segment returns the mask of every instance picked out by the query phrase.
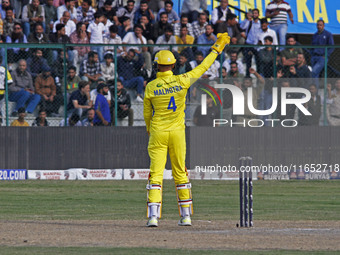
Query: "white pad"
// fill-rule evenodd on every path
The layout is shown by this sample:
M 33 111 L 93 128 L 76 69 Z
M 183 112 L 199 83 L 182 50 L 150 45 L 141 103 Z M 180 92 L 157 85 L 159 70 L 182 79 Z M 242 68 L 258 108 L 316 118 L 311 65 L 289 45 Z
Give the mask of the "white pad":
M 157 216 L 155 217 L 160 218 L 160 213 L 161 203 L 150 203 L 148 202 L 147 210 L 148 210 L 147 214 L 150 219 L 153 216 Z
M 180 214 L 181 217 L 192 215 L 193 212 L 192 207 L 192 200 L 191 187 L 192 187 L 191 183 L 187 183 L 183 184 L 180 184 L 176 185 L 176 187 L 178 203 Z M 182 190 L 180 189 L 189 189 L 190 198 L 186 200 L 181 200 L 179 199 L 178 190 Z M 184 205 L 189 205 L 189 207 L 181 207 Z

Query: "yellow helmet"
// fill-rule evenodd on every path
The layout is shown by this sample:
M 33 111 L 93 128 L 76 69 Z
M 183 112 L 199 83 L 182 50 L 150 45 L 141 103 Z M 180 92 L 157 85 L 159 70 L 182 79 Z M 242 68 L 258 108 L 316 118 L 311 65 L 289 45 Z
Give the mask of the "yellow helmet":
M 155 60 L 154 60 L 157 64 L 162 65 L 171 65 L 176 63 L 176 60 L 172 52 L 168 50 L 160 50 L 155 56 Z

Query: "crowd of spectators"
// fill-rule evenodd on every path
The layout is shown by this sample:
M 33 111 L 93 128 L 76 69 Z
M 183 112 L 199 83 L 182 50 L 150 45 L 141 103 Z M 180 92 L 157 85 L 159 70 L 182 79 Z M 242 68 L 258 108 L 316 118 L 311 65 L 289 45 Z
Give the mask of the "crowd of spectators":
M 0 28 L 1 42 L 23 44 L 28 43 L 57 45 L 58 43 L 79 44 L 64 51 L 57 48 L 21 48 L 9 47 L 7 53 L 7 62 L 13 81 L 9 87 L 9 100 L 16 103 L 12 116 L 17 116 L 23 108 L 29 116 L 40 110 L 34 125 L 47 125 L 46 116 L 60 116 L 59 109 L 67 93 L 67 125 L 105 125 L 115 122 L 113 94 L 117 85 L 118 97 L 118 118 L 129 117 L 129 125 L 133 124 L 133 113 L 130 102 L 142 103 L 145 86 L 154 76 L 152 62 L 156 53 L 160 50 L 167 49 L 173 52 L 177 61 L 174 73 L 181 74 L 191 70 L 201 63 L 210 51 L 210 46 L 194 46 L 214 43 L 218 33 L 228 32 L 231 38 L 231 44 L 238 47 L 229 47 L 202 77 L 212 81 L 224 80 L 232 83 L 246 91 L 247 86 L 262 88 L 256 95 L 255 105 L 264 110 L 271 107 L 273 77 L 284 80 L 291 78 L 289 86 L 296 87 L 303 87 L 316 92 L 314 101 L 318 103 L 319 78 L 323 70 L 325 50 L 321 47 L 309 50 L 293 47 L 300 44 L 293 35 L 287 35 L 288 19 L 294 24 L 294 18 L 289 4 L 281 0 L 270 2 L 266 8 L 265 17 L 261 18 L 258 9 L 249 10 L 241 23 L 229 5 L 228 0 L 221 0 L 219 6 L 208 12 L 206 0 L 184 0 L 180 14 L 174 9 L 172 0 L 130 0 L 124 1 L 102 0 L 1 0 L 0 9 L 2 27 Z M 332 34 L 326 30 L 324 20 L 317 20 L 317 31 L 313 36 L 312 45 L 334 45 Z M 102 119 L 103 115 L 98 108 L 110 109 L 109 119 Z M 334 103 L 337 93 L 329 93 L 328 104 Z M 96 100 L 91 99 L 90 91 L 98 92 Z M 302 120 L 303 125 L 317 124 L 317 122 Z M 297 78 L 304 78 L 308 82 L 299 83 Z M 273 48 L 277 45 L 282 45 L 277 50 L 275 56 Z M 112 44 L 128 44 L 116 48 Z M 68 71 L 64 83 L 64 70 Z M 196 92 L 192 90 L 193 98 L 197 97 Z M 329 48 L 328 57 L 334 51 Z M 135 92 L 127 94 L 126 89 Z M 252 47 L 255 45 L 263 45 L 263 47 Z M 1 50 L 1 57 L 6 54 Z M 158 46 L 151 47 L 152 43 Z M 102 96 L 108 100 L 103 101 Z

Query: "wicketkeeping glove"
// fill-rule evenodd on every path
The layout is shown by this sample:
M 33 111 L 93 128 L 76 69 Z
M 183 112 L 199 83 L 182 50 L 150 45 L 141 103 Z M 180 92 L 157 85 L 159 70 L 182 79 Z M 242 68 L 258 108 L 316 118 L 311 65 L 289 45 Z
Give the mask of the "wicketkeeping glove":
M 218 53 L 219 54 L 224 50 L 225 46 L 230 44 L 230 35 L 229 37 L 228 33 L 219 33 L 217 36 L 217 40 L 211 48 L 212 48 L 212 51 L 214 51 Z

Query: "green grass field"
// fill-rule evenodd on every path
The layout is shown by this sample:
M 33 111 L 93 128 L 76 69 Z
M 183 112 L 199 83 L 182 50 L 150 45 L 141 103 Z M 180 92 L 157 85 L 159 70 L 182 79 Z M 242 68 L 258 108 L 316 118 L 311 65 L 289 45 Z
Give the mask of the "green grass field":
M 40 221 L 51 220 L 127 220 L 145 220 L 146 198 L 145 181 L 15 181 L 11 182 L 1 181 L 0 186 L 0 221 L 19 220 L 36 220 Z M 340 221 L 340 181 L 254 181 L 254 222 L 263 220 L 280 221 Z M 239 217 L 238 182 L 234 181 L 192 181 L 193 186 L 194 214 L 193 220 L 230 220 L 237 222 Z M 166 254 L 202 254 L 201 251 L 189 250 L 183 250 L 139 248 L 81 247 L 64 248 L 60 247 L 20 247 L 0 246 L 0 254 L 139 254 Z M 178 220 L 178 211 L 174 185 L 172 181 L 165 181 L 163 193 L 163 219 Z M 318 252 L 285 250 L 275 251 L 265 250 L 263 251 L 228 251 L 228 254 L 335 254 L 335 252 L 322 251 Z M 203 252 L 205 254 L 225 254 L 225 251 L 212 250 Z

